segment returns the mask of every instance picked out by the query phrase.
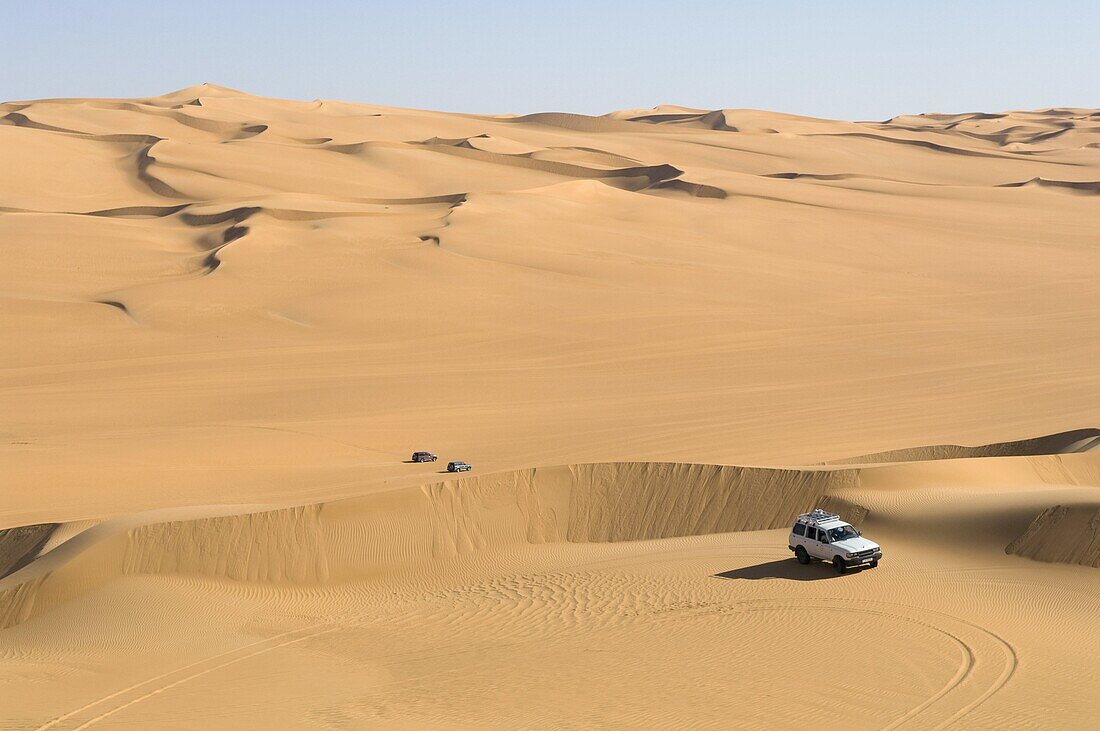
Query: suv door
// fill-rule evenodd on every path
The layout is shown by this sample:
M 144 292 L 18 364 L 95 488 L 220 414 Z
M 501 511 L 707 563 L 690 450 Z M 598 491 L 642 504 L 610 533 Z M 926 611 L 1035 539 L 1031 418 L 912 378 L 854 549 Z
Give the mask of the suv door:
M 805 546 L 808 553 L 812 556 L 819 559 L 824 558 L 823 545 L 819 539 L 819 529 L 810 525 L 807 529 Z
M 819 527 L 817 530 L 818 535 L 814 546 L 815 556 L 826 561 L 831 561 L 833 554 L 829 547 L 827 539 L 827 532 Z
M 793 549 L 801 546 L 805 547 L 805 534 L 807 526 L 803 523 L 796 521 L 792 527 L 789 538 L 791 548 Z

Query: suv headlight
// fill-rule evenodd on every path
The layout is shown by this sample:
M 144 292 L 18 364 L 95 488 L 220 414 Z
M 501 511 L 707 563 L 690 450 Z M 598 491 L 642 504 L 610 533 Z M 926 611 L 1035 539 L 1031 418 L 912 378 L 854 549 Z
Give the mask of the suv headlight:
M 856 557 L 857 554 L 856 553 L 848 552 L 850 553 L 846 553 L 846 558 L 852 558 Z

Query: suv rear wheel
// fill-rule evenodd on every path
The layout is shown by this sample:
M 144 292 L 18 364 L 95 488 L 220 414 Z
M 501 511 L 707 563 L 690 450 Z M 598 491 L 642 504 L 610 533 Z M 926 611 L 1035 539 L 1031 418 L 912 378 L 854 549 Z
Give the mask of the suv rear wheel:
M 795 556 L 799 563 L 804 565 L 810 563 L 811 559 L 804 547 L 800 545 L 796 547 L 795 552 Z
M 846 565 L 843 559 L 839 556 L 835 556 L 833 560 L 833 564 L 834 568 L 838 574 L 844 574 L 846 571 Z

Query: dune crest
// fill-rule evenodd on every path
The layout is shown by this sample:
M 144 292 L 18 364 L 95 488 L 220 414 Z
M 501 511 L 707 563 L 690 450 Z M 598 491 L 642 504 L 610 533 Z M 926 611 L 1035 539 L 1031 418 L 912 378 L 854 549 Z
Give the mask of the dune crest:
M 134 574 L 193 574 L 215 579 L 270 584 L 307 585 L 393 575 L 418 564 L 454 560 L 464 555 L 505 550 L 525 544 L 600 543 L 643 541 L 784 528 L 798 514 L 819 507 L 839 511 L 858 526 L 870 516 L 876 498 L 860 498 L 863 473 L 873 475 L 872 486 L 892 479 L 898 485 L 914 483 L 907 475 L 919 469 L 922 460 L 944 461 L 950 476 L 953 462 L 1008 459 L 999 477 L 1025 485 L 1027 479 L 1078 486 L 1100 483 L 1096 453 L 1085 455 L 1094 445 L 1096 430 L 1083 430 L 977 449 L 953 456 L 928 448 L 857 458 L 853 463 L 879 463 L 866 466 L 789 469 L 665 463 L 601 463 L 538 468 L 456 479 L 332 503 L 241 513 L 228 508 L 211 517 L 188 517 L 185 508 L 170 522 L 158 522 L 158 511 L 98 523 L 39 554 L 58 525 L 38 525 L 0 531 L 0 543 L 11 569 L 0 577 L 0 605 L 10 605 L 5 622 L 13 624 L 90 589 L 87 580 L 74 577 L 97 576 L 95 583 Z M 1005 552 L 1038 557 L 1055 540 L 1086 566 L 1092 559 L 1087 536 L 1080 545 L 1072 528 L 1054 529 L 1065 516 L 1065 507 L 1046 511 Z M 1057 460 L 1065 452 L 1088 458 L 1076 466 Z M 1028 460 L 1047 454 L 1060 469 L 1047 460 Z M 396 518 L 401 530 L 383 524 Z
M 897 450 L 832 461 L 828 464 L 859 464 L 988 457 L 1049 455 L 1084 452 L 1100 447 L 1100 429 L 1090 428 L 1074 430 L 1023 440 L 975 446 L 951 445 L 938 445 Z

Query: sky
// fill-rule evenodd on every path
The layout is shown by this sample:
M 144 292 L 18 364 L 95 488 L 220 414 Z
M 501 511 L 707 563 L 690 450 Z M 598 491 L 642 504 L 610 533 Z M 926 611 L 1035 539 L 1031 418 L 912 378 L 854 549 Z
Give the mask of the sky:
M 111 0 L 0 0 L 0 100 L 63 97 L 144 97 L 209 82 L 268 96 L 307 100 L 322 98 L 461 112 L 498 113 L 565 111 L 591 114 L 667 103 L 700 108 L 754 108 L 843 119 L 883 119 L 902 113 L 983 111 L 1100 105 L 1100 2 L 881 0 L 756 1 L 542 0 L 538 2 L 380 1 L 192 0 L 188 2 Z

